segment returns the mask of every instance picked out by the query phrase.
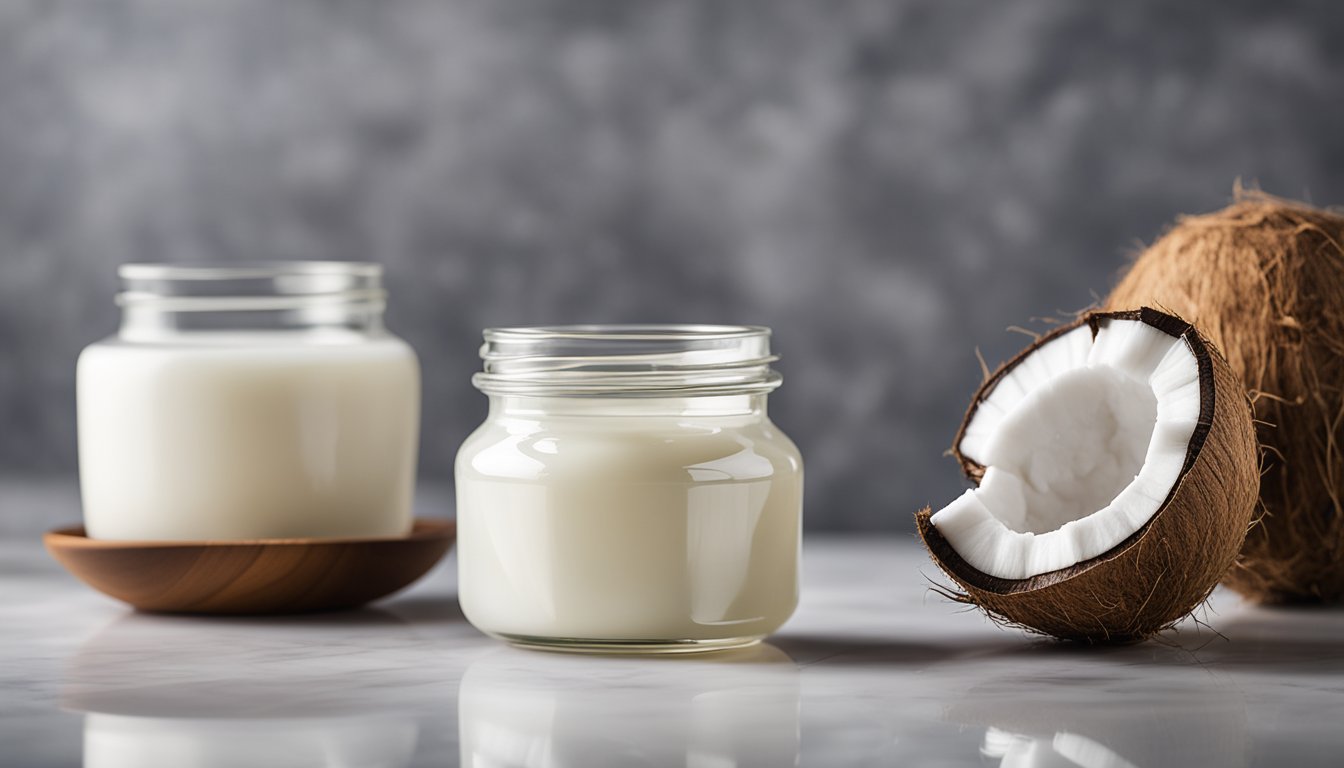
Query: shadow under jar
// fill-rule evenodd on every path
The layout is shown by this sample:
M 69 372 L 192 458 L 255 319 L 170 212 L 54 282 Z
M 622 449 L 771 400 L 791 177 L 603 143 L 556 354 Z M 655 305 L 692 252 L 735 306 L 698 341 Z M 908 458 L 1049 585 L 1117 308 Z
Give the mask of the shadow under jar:
M 214 266 L 131 264 L 120 267 L 122 320 L 118 333 L 83 350 L 77 368 L 79 462 L 86 531 L 91 538 L 158 541 L 400 537 L 411 531 L 420 399 L 419 365 L 412 348 L 383 328 L 385 298 L 379 265 L 347 262 L 268 262 Z
M 467 618 L 481 631 L 517 644 L 564 650 L 628 652 L 706 651 L 755 643 L 781 626 L 797 607 L 803 465 L 796 446 L 767 418 L 766 397 L 781 381 L 771 367 L 768 328 L 732 326 L 567 326 L 486 330 L 483 371 L 473 381 L 490 398 L 487 420 L 462 444 L 456 463 L 460 602 Z

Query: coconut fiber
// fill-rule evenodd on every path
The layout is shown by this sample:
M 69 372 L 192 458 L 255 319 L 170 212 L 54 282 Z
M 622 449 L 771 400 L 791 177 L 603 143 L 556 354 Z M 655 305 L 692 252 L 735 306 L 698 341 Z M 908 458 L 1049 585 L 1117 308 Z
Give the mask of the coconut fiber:
M 1186 318 L 1221 350 L 1253 399 L 1259 442 L 1266 449 L 1260 495 L 1263 516 L 1250 530 L 1236 566 L 1225 576 L 1225 583 L 1253 600 L 1272 603 L 1338 603 L 1344 595 L 1344 364 L 1344 214 L 1239 188 L 1233 205 L 1212 214 L 1184 217 L 1138 258 L 1105 302 L 1111 310 L 1153 305 Z

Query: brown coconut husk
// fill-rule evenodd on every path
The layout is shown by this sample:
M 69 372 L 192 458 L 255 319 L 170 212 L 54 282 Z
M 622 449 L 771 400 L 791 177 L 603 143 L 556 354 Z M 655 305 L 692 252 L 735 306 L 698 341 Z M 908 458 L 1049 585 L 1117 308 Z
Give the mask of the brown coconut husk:
M 1093 313 L 1042 337 L 991 375 L 977 391 L 965 421 L 969 420 L 1005 374 L 1042 345 L 1085 323 L 1095 332 L 1102 321 L 1112 318 L 1138 320 L 1187 342 L 1198 363 L 1201 394 L 1200 414 L 1181 473 L 1157 512 L 1136 532 L 1106 553 L 1059 570 L 1019 580 L 1003 579 L 984 574 L 966 562 L 931 522 L 932 512 L 927 507 L 916 514 L 917 529 L 936 564 L 964 591 L 951 594 L 953 599 L 982 608 L 995 620 L 1065 640 L 1087 643 L 1126 643 L 1144 640 L 1182 620 L 1205 600 L 1236 559 L 1256 507 L 1259 457 L 1249 403 L 1240 382 L 1221 355 L 1189 324 L 1176 317 L 1146 308 L 1127 312 Z M 958 450 L 965 423 L 952 450 L 970 479 L 978 484 L 985 470 Z
M 1190 320 L 1224 352 L 1231 366 L 1253 398 L 1259 439 L 1267 451 L 1260 493 L 1264 518 L 1250 532 L 1238 563 L 1224 582 L 1250 599 L 1268 603 L 1338 603 L 1344 597 L 1344 214 L 1237 188 L 1234 204 L 1212 214 L 1183 217 L 1160 239 L 1140 255 L 1106 301 L 1109 309 L 1146 305 L 1164 308 Z

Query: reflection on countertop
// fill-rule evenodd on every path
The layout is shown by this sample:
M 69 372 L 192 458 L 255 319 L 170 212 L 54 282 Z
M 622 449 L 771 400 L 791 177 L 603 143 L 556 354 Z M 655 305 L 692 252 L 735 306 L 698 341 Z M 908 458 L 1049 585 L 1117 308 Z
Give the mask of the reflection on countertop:
M 407 766 L 415 749 L 418 727 L 413 721 L 374 718 L 262 719 L 149 718 L 90 713 L 85 718 L 83 768 L 283 768 L 304 765 L 321 766 L 399 768 Z
M 1078 768 L 1142 768 L 1146 766 L 1215 766 L 1233 768 L 1246 765 L 1248 758 L 1246 701 L 1241 691 L 1222 676 L 1205 674 L 1168 682 L 1141 677 L 1042 687 L 1039 679 L 1010 675 L 977 685 L 949 708 L 948 718 L 967 725 L 985 727 L 981 755 L 996 760 L 1001 768 L 1045 768 L 1055 766 L 1074 766 Z M 1151 707 L 1135 706 L 1140 701 L 1155 702 Z
M 547 768 L 551 766 L 681 766 L 707 768 L 796 765 L 798 759 L 800 683 L 798 666 L 778 648 L 764 644 L 751 648 L 716 653 L 692 660 L 665 657 L 648 659 L 610 658 L 595 666 L 591 660 L 568 657 L 534 658 L 534 654 L 503 648 L 474 662 L 461 679 L 458 701 L 461 765 L 471 768 Z
M 390 698 L 372 679 L 347 668 L 344 674 L 325 674 L 311 662 L 331 664 L 328 655 L 288 659 L 283 675 L 248 664 L 258 649 L 244 639 L 283 626 L 291 632 L 349 633 L 381 628 L 402 631 L 410 626 L 393 614 L 375 609 L 283 619 L 235 619 L 211 620 L 124 613 L 81 643 L 66 663 L 61 692 L 63 708 L 83 715 L 83 768 L 265 768 L 300 765 L 405 768 L 416 751 L 419 727 L 414 710 L 400 707 L 395 692 Z
M 911 541 L 812 538 L 805 544 L 802 604 L 785 630 L 755 649 L 675 658 L 594 657 L 516 650 L 483 636 L 464 621 L 456 603 L 451 561 L 403 594 L 363 611 L 287 618 L 197 618 L 137 614 L 85 588 L 58 569 L 33 541 L 0 541 L 0 765 L 268 766 L 272 765 L 530 768 L 556 765 L 713 767 L 906 765 L 1103 768 L 1187 768 L 1191 766 L 1335 766 L 1344 736 L 1338 715 L 1344 688 L 1344 610 L 1274 610 L 1249 607 L 1221 592 L 1201 619 L 1153 643 L 1114 649 L 1063 646 L 1002 629 L 928 592 L 932 567 Z

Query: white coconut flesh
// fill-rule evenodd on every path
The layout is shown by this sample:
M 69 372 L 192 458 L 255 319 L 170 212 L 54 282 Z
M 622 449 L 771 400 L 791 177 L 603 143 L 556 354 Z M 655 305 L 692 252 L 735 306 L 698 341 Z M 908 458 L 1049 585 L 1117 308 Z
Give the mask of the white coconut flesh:
M 933 515 L 930 521 L 966 563 L 984 574 L 1015 581 L 1065 568 L 1109 552 L 1139 530 L 1162 507 L 1181 475 L 1201 411 L 1199 364 L 1187 342 L 1136 320 L 1111 318 L 1100 322 L 1096 336 L 1086 324 L 1044 343 L 1007 371 L 973 413 L 957 447 L 962 456 L 986 468 L 981 483 Z

